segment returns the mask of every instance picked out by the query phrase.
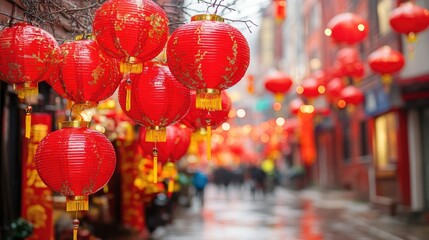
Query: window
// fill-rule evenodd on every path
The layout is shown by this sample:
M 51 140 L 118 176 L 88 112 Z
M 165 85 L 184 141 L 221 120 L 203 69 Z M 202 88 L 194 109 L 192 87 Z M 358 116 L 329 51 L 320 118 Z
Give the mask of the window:
M 368 129 L 368 126 L 367 121 L 361 121 L 360 124 L 360 154 L 361 156 L 365 156 L 370 154 L 369 149 Z
M 391 29 L 389 21 L 389 16 L 394 6 L 394 1 L 392 0 L 378 0 L 377 7 L 378 24 L 378 28 L 380 35 L 384 35 L 392 31 L 391 30 Z
M 389 113 L 379 117 L 375 119 L 375 153 L 377 172 L 382 174 L 385 173 L 392 172 L 396 170 L 396 165 L 398 157 L 397 152 L 397 131 L 398 121 L 396 113 Z

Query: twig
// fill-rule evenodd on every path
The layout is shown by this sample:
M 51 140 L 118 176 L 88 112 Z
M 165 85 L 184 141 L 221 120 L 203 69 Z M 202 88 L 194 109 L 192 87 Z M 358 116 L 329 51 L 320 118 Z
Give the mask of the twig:
M 249 23 L 251 23 L 253 26 L 258 27 L 257 23 L 256 25 L 252 20 L 236 20 L 227 18 L 223 18 L 226 20 L 232 22 L 241 22 L 245 23 L 246 26 L 250 33 L 252 33 L 251 28 L 250 30 L 251 26 Z

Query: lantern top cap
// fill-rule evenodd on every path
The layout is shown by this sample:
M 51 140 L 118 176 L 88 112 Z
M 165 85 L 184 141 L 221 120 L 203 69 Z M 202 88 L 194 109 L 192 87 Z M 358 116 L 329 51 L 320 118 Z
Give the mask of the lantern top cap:
M 86 121 L 82 121 L 76 120 L 74 121 L 69 121 L 58 123 L 58 127 L 59 129 L 68 128 L 78 128 L 83 127 L 88 128 L 90 124 L 90 123 Z
M 224 18 L 218 15 L 212 14 L 200 14 L 191 17 L 191 21 L 204 21 L 202 20 L 215 21 L 224 22 Z

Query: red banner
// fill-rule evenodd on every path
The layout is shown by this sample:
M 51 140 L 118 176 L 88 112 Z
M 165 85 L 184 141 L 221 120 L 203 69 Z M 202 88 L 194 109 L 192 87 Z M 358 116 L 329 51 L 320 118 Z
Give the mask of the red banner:
M 314 116 L 314 111 L 309 112 L 305 112 L 299 111 L 298 115 L 300 130 L 300 142 L 301 158 L 303 162 L 306 166 L 312 166 L 316 159 L 317 154 L 315 145 L 314 126 L 313 120 Z
M 31 119 L 31 135 L 30 139 L 24 138 L 22 152 L 22 181 L 21 212 L 21 216 L 33 224 L 33 234 L 26 240 L 54 240 L 53 223 L 53 215 L 52 192 L 43 182 L 39 176 L 35 167 L 34 156 L 36 150 L 39 143 L 47 134 L 51 132 L 51 123 L 52 119 L 49 114 L 39 113 L 33 113 Z
M 139 155 L 137 150 L 138 146 L 136 142 L 129 139 L 119 140 L 117 142 L 119 151 L 119 155 L 121 178 L 121 209 L 123 225 L 124 225 L 137 231 L 143 231 L 145 224 L 142 192 L 135 186 L 134 182 L 137 176 L 139 160 L 143 157 Z

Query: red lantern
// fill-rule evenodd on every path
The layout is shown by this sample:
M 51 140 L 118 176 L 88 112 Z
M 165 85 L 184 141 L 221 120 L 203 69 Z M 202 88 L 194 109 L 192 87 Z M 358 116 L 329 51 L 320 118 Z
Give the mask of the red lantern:
M 358 105 L 362 103 L 364 99 L 364 96 L 362 92 L 358 87 L 351 85 L 349 85 L 342 90 L 340 94 L 340 98 L 346 102 L 346 104 Z
M 103 50 L 109 55 L 121 61 L 120 66 L 121 72 L 140 73 L 143 68 L 142 62 L 149 61 L 158 55 L 162 50 L 168 38 L 168 19 L 166 14 L 160 6 L 150 0 L 110 0 L 102 4 L 95 14 L 93 24 L 93 30 L 97 41 Z
M 168 162 L 175 162 L 181 159 L 186 153 L 189 146 L 192 132 L 189 128 L 183 127 L 179 125 L 171 125 L 166 128 L 167 133 L 166 137 L 166 142 L 162 142 L 156 143 L 146 141 L 145 138 L 146 132 L 145 128 L 140 128 L 139 139 L 140 146 L 142 147 L 143 151 L 148 157 L 152 155 L 152 150 L 156 147 L 158 154 L 158 161 L 164 164 Z
M 414 42 L 416 39 L 416 34 L 420 32 L 425 30 L 429 25 L 429 13 L 428 9 L 423 8 L 410 1 L 401 3 L 401 5 L 393 10 L 390 15 L 390 24 L 393 29 L 397 32 L 407 35 L 408 42 Z
M 220 91 L 229 88 L 238 82 L 244 75 L 249 64 L 249 47 L 247 42 L 243 35 L 235 28 L 225 23 L 222 17 L 214 15 L 198 15 L 192 17 L 191 22 L 176 29 L 171 36 L 167 44 L 167 54 L 168 64 L 172 73 L 176 78 L 180 82 L 187 87 L 197 91 L 197 96 L 196 103 L 198 108 L 210 110 L 221 110 L 221 95 Z
M 167 126 L 175 123 L 182 119 L 189 110 L 191 100 L 190 95 L 190 90 L 179 83 L 171 74 L 167 66 L 161 64 L 149 62 L 151 63 L 146 63 L 141 74 L 134 74 L 130 75 L 131 83 L 124 81 L 119 85 L 119 102 L 123 111 L 126 107 L 127 101 L 126 97 L 128 96 L 127 91 L 129 89 L 135 93 L 130 97 L 129 101 L 133 107 L 128 111 L 124 113 L 134 121 L 146 127 L 146 140 L 154 142 L 166 142 L 166 134 L 165 129 Z
M 291 78 L 286 74 L 282 72 L 278 71 L 275 72 L 270 74 L 265 78 L 265 88 L 269 91 L 275 94 L 275 101 L 278 102 L 282 102 L 283 100 L 284 94 L 286 94 L 289 90 L 293 83 Z
M 326 86 L 326 92 L 328 96 L 331 101 L 337 101 L 340 96 L 341 92 L 344 88 L 345 86 L 343 80 L 340 78 L 333 78 Z
M 114 147 L 107 138 L 99 132 L 87 128 L 86 122 L 75 122 L 60 123 L 60 129 L 47 135 L 40 143 L 37 148 L 35 155 L 35 162 L 38 173 L 45 184 L 54 191 L 58 192 L 66 196 L 66 205 L 67 211 L 83 211 L 88 210 L 88 195 L 96 192 L 102 188 L 110 179 L 115 169 L 116 163 L 116 157 Z M 74 226 L 74 239 L 76 239 L 79 222 L 76 218 L 73 222 Z
M 34 96 L 38 95 L 38 82 L 45 80 L 52 63 L 53 52 L 58 51 L 58 45 L 53 36 L 44 30 L 27 23 L 16 23 L 11 27 L 3 29 L 0 33 L 0 79 L 12 84 L 15 91 L 17 92 L 18 98 L 22 100 Z M 29 105 L 26 109 L 26 126 L 25 137 L 30 139 L 31 115 L 32 108 Z
M 300 110 L 300 107 L 305 104 L 304 103 L 301 98 L 296 98 L 292 100 L 289 104 L 289 108 L 290 112 L 294 115 L 297 115 Z
M 49 82 L 56 92 L 63 97 L 75 102 L 74 107 L 78 108 L 77 113 L 86 108 L 96 107 L 99 101 L 106 99 L 112 95 L 118 86 L 123 77 L 118 68 L 117 62 L 113 59 L 103 54 L 96 42 L 92 40 L 78 40 L 80 41 L 66 42 L 60 46 L 61 52 L 60 57 L 59 78 L 52 78 Z
M 207 159 L 210 160 L 211 158 L 211 130 L 215 129 L 228 120 L 228 115 L 231 108 L 231 100 L 225 91 L 222 91 L 221 96 L 221 102 L 222 110 L 218 111 L 212 111 L 212 112 L 202 109 L 197 108 L 195 102 L 197 101 L 197 97 L 195 91 L 191 91 L 191 106 L 189 111 L 181 121 L 181 123 L 194 130 L 198 130 L 206 129 L 207 137 Z
M 337 15 L 328 22 L 328 29 L 325 30 L 325 34 L 331 37 L 334 42 L 338 44 L 347 44 L 352 45 L 360 42 L 365 39 L 367 35 L 369 30 L 367 21 L 359 16 L 352 13 L 346 12 L 348 13 L 342 13 Z
M 336 60 L 337 58 L 337 60 L 340 64 L 342 68 L 342 71 L 345 75 L 350 76 L 355 78 L 359 78 L 363 77 L 364 73 L 364 67 L 361 61 L 359 54 L 355 48 L 347 47 L 349 48 L 343 48 L 337 52 Z
M 384 46 L 379 48 L 373 52 L 368 56 L 368 62 L 370 67 L 373 71 L 378 73 L 382 75 L 382 79 L 384 86 L 389 87 L 392 82 L 392 78 L 391 74 L 401 70 L 405 64 L 405 61 L 403 56 L 400 52 L 393 49 L 389 46 Z
M 274 12 L 275 18 L 277 22 L 283 22 L 286 17 L 286 0 L 274 0 Z
M 309 77 L 304 80 L 303 81 L 301 85 L 297 89 L 297 93 L 305 96 L 308 98 L 314 98 L 318 96 L 322 93 L 324 93 L 324 88 L 316 79 L 312 77 Z

